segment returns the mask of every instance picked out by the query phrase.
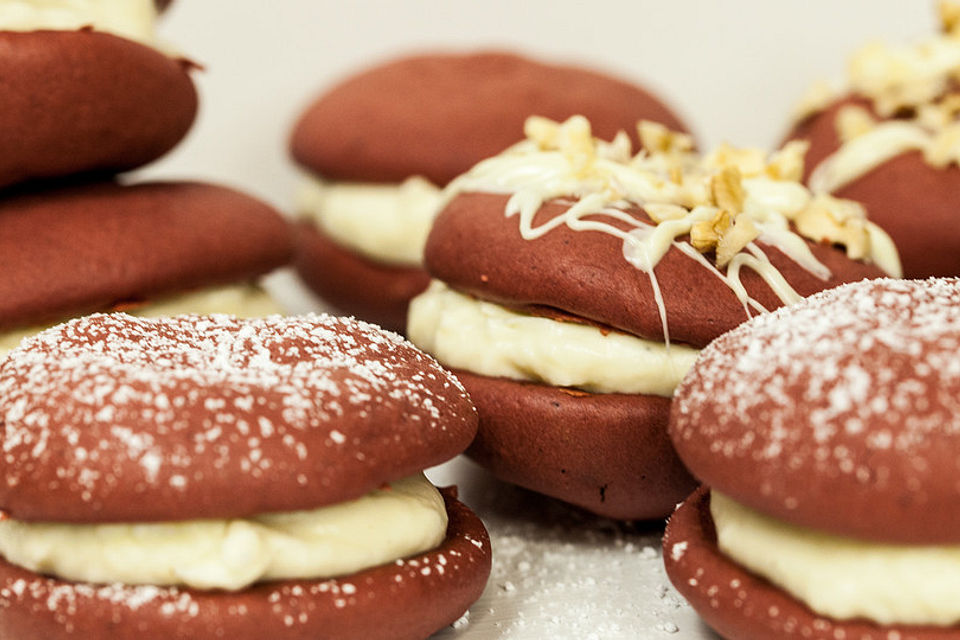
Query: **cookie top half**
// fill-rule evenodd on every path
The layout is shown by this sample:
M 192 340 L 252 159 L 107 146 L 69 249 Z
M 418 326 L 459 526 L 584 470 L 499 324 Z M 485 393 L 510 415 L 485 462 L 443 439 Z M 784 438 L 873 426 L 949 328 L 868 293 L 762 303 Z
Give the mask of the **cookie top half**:
M 468 445 L 476 430 L 477 416 L 461 385 L 435 361 L 397 336 L 357 320 L 318 316 L 242 320 L 224 315 L 142 319 L 122 314 L 97 314 L 59 325 L 26 340 L 0 364 L 0 418 L 5 481 L 0 487 L 0 509 L 20 520 L 72 522 L 132 522 L 241 517 L 260 513 L 308 509 L 348 500 L 453 457 Z

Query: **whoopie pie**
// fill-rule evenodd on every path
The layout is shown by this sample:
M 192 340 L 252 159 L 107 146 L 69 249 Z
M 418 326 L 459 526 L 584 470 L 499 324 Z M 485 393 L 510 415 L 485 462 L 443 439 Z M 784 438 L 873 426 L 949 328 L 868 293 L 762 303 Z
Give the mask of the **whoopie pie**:
M 830 290 L 770 315 L 751 320 L 708 346 L 677 390 L 670 421 L 670 434 L 683 462 L 706 486 L 686 501 L 670 519 L 664 542 L 664 558 L 670 579 L 711 627 L 730 640 L 818 639 L 873 640 L 943 640 L 960 638 L 960 609 L 956 595 L 960 577 L 960 486 L 956 480 L 960 437 L 960 279 L 864 281 Z
M 661 122 L 677 131 L 685 128 L 676 115 L 655 96 L 634 84 L 588 69 L 536 61 L 508 53 L 479 52 L 463 54 L 441 53 L 417 55 L 389 61 L 351 76 L 320 96 L 301 116 L 290 139 L 293 158 L 308 172 L 297 207 L 302 218 L 297 266 L 306 283 L 336 308 L 395 329 L 403 329 L 408 301 L 427 286 L 429 279 L 422 266 L 422 249 L 438 205 L 440 188 L 482 159 L 499 153 L 521 137 L 524 120 L 535 113 L 561 120 L 579 113 L 592 119 L 598 135 L 609 139 L 641 118 Z
M 0 362 L 0 412 L 4 481 L 0 486 L 0 637 L 22 640 L 101 640 L 229 638 L 294 640 L 422 638 L 457 619 L 480 594 L 490 569 L 490 543 L 481 522 L 448 491 L 440 492 L 423 477 L 421 470 L 452 458 L 468 444 L 476 431 L 477 414 L 456 378 L 398 336 L 354 320 L 317 316 L 241 320 L 228 315 L 139 318 L 120 313 L 91 315 L 59 325 L 30 338 Z
M 192 65 L 183 58 L 162 49 L 153 32 L 157 11 L 154 0 L 56 1 L 48 2 L 14 2 L 0 7 L 0 76 L 4 80 L 0 97 L 0 136 L 4 141 L 4 152 L 0 161 L 0 187 L 27 180 L 58 177 L 80 173 L 115 173 L 139 167 L 166 153 L 188 132 L 197 112 L 197 94 L 188 73 Z
M 104 182 L 27 191 L 21 189 L 0 199 L 0 308 L 0 353 L 13 348 L 21 338 L 50 324 L 87 313 L 122 308 L 137 314 L 156 315 L 221 312 L 242 315 L 266 315 L 282 311 L 257 284 L 259 278 L 289 261 L 293 250 L 289 225 L 275 210 L 258 200 L 223 187 L 193 182 L 155 182 L 132 185 Z
M 480 411 L 480 430 L 468 454 L 502 478 L 617 519 L 662 518 L 696 486 L 675 455 L 666 433 L 671 394 L 702 346 L 753 315 L 840 283 L 898 271 L 896 251 L 882 231 L 865 219 L 859 206 L 826 196 L 814 198 L 800 183 L 802 144 L 769 158 L 758 150 L 721 149 L 704 157 L 691 151 L 689 138 L 648 122 L 639 127 L 645 150 L 633 156 L 625 133 L 610 144 L 591 137 L 590 123 L 577 116 L 562 124 L 535 117 L 527 122 L 527 140 L 478 165 L 451 183 L 425 249 L 427 269 L 437 281 L 411 304 L 407 333 L 413 342 L 456 371 Z
M 806 181 L 815 192 L 828 192 L 863 203 L 871 219 L 888 231 L 900 251 L 906 277 L 960 276 L 960 227 L 955 204 L 960 198 L 960 119 L 960 95 L 956 79 L 960 73 L 960 13 L 957 6 L 943 2 L 944 31 L 907 46 L 872 45 L 865 47 L 851 60 L 848 89 L 838 96 L 826 91 L 813 92 L 789 138 L 809 141 Z

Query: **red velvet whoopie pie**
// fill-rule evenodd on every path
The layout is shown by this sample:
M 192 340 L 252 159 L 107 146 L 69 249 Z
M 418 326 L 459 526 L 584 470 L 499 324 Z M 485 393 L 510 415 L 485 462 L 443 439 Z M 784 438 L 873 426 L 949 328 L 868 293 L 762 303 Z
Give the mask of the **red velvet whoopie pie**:
M 663 555 L 672 582 L 710 626 L 730 640 L 771 640 L 784 638 L 946 640 L 960 637 L 960 611 L 950 605 L 959 571 L 949 557 L 960 540 L 956 456 L 960 418 L 960 369 L 956 355 L 960 342 L 960 281 L 953 279 L 865 281 L 832 289 L 768 316 L 756 318 L 711 343 L 676 391 L 669 432 L 682 460 L 705 486 L 681 505 L 668 522 Z
M 423 638 L 457 619 L 481 593 L 490 569 L 490 544 L 482 523 L 446 489 L 441 495 L 419 472 L 459 453 L 475 435 L 477 415 L 461 385 L 434 361 L 398 337 L 352 319 L 312 316 L 242 320 L 224 315 L 143 319 L 121 314 L 98 314 L 64 323 L 27 340 L 0 363 L 0 406 L 5 474 L 0 503 L 7 518 L 0 526 L 0 636 L 28 640 L 185 639 L 221 637 L 282 640 Z M 313 552 L 335 557 L 356 553 L 360 538 L 350 534 L 348 511 L 360 503 L 390 505 L 403 496 L 411 476 L 430 494 L 432 539 L 415 539 L 420 551 L 325 575 L 250 574 L 239 583 L 219 582 L 254 562 L 248 535 L 226 535 L 202 556 L 204 586 L 197 586 L 197 563 L 178 564 L 192 552 L 179 539 L 203 543 L 214 519 L 214 533 L 252 527 L 262 535 L 282 530 L 278 545 L 291 537 L 302 541 L 293 557 L 276 558 L 283 546 L 263 547 L 266 557 L 299 571 Z M 67 561 L 17 554 L 16 529 L 41 538 L 49 527 L 64 529 L 58 546 L 96 542 L 107 546 L 89 571 L 104 580 L 77 580 L 76 554 Z M 145 564 L 164 563 L 164 584 L 107 579 L 118 566 L 109 561 L 115 553 L 132 554 L 140 540 L 155 540 L 141 551 Z M 367 537 L 381 527 L 377 544 L 402 535 L 392 526 L 407 517 L 381 511 L 376 522 L 364 524 Z M 110 543 L 117 528 L 131 528 L 121 547 Z M 119 566 L 125 576 L 141 567 Z
M 412 302 L 408 324 L 410 340 L 456 371 L 480 411 L 480 430 L 467 454 L 503 479 L 616 519 L 664 518 L 696 486 L 670 445 L 666 430 L 672 391 L 702 346 L 755 314 L 839 283 L 884 275 L 880 253 L 853 260 L 840 248 L 801 236 L 791 222 L 847 205 L 831 199 L 813 199 L 799 183 L 799 149 L 769 160 L 760 152 L 725 150 L 702 157 L 690 150 L 689 139 L 647 122 L 641 129 L 654 151 L 631 156 L 625 136 L 614 146 L 590 137 L 589 123 L 577 117 L 562 124 L 536 119 L 528 121 L 528 141 L 483 162 L 451 184 L 426 246 L 426 266 L 437 282 Z M 853 233 L 865 241 L 869 223 L 861 219 Z M 770 178 L 789 164 L 793 165 L 793 178 Z M 798 198 L 794 210 L 782 206 L 787 193 Z M 887 267 L 896 269 L 895 250 Z

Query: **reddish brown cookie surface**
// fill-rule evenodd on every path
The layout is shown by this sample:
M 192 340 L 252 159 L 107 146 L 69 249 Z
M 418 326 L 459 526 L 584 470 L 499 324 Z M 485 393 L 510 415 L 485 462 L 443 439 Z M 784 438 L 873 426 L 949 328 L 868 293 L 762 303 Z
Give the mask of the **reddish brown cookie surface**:
M 836 191 L 837 196 L 854 200 L 864 205 L 870 218 L 891 236 L 899 251 L 905 277 L 960 276 L 960 232 L 956 204 L 960 199 L 960 169 L 954 165 L 943 168 L 932 167 L 918 150 L 896 156 Z M 806 179 L 821 161 L 838 149 L 840 144 L 835 125 L 837 113 L 844 105 L 855 104 L 869 109 L 869 102 L 849 96 L 803 122 L 791 133 L 791 138 L 807 140 L 811 143 L 806 162 Z
M 589 117 L 596 135 L 610 140 L 619 130 L 627 130 L 637 144 L 635 125 L 641 119 L 658 121 L 677 131 L 687 129 L 670 109 L 646 91 L 621 80 L 580 68 L 545 64 L 506 53 L 485 52 L 461 55 L 447 54 L 419 55 L 386 63 L 347 79 L 323 95 L 306 110 L 295 128 L 291 141 L 293 157 L 306 168 L 331 179 L 376 182 L 399 182 L 412 175 L 420 175 L 442 186 L 481 160 L 495 155 L 523 138 L 523 123 L 528 116 L 539 115 L 562 121 L 577 113 Z
M 415 557 L 370 569 L 354 575 L 319 581 L 300 580 L 260 584 L 237 593 L 143 586 L 91 586 L 42 577 L 0 560 L 0 637 L 22 640 L 193 640 L 203 638 L 232 638 L 236 640 L 412 640 L 424 638 L 456 620 L 481 594 L 490 571 L 491 553 L 488 535 L 479 519 L 447 491 L 445 497 L 449 519 L 446 539 L 438 548 Z
M 595 394 L 544 385 L 476 375 L 458 369 L 456 374 L 468 391 L 480 414 L 479 431 L 467 454 L 502 479 L 585 508 L 597 514 L 619 519 L 652 519 L 666 516 L 696 485 L 677 458 L 666 433 L 670 399 L 647 395 Z
M 776 519 L 843 536 L 908 544 L 956 544 L 960 538 L 960 486 L 957 482 L 957 456 L 960 440 L 960 279 L 920 281 L 892 280 L 867 281 L 827 291 L 778 312 L 752 320 L 708 345 L 676 391 L 670 419 L 670 434 L 682 460 L 699 479 L 736 500 Z
M 356 498 L 382 485 L 452 458 L 468 446 L 476 431 L 477 414 L 459 383 L 433 360 L 397 336 L 353 320 L 319 316 L 241 320 L 227 316 L 184 316 L 162 319 L 142 319 L 120 314 L 98 314 L 60 325 L 30 338 L 0 363 L 0 417 L 5 481 L 0 488 L 0 507 L 20 520 L 71 522 L 130 522 L 242 517 L 268 512 L 308 509 Z
M 0 161 L 0 187 L 33 178 L 48 178 L 88 172 L 110 173 L 134 169 L 163 155 L 184 136 L 192 124 L 197 108 L 197 95 L 184 61 L 176 60 L 146 46 L 112 35 L 87 30 L 75 31 L 0 32 L 0 78 L 4 79 L 0 99 L 0 139 L 4 140 L 4 152 Z
M 960 627 L 911 626 L 897 625 L 881 626 L 862 620 L 837 621 L 818 615 L 806 606 L 764 579 L 752 574 L 724 556 L 717 547 L 715 530 L 709 510 L 709 490 L 702 488 L 681 505 L 669 520 L 663 544 L 663 555 L 668 575 L 676 588 L 712 628 L 729 640 L 836 640 L 957 640 L 960 636 Z
M 623 258 L 622 239 L 602 232 L 573 230 L 563 224 L 534 240 L 526 240 L 520 235 L 518 218 L 503 215 L 508 196 L 470 193 L 457 196 L 438 216 L 426 245 L 425 256 L 428 272 L 454 287 L 482 298 L 513 306 L 533 304 L 555 307 L 645 338 L 663 340 L 662 322 L 649 277 Z M 747 319 L 744 307 L 731 289 L 676 248 L 671 248 L 655 269 L 666 310 L 671 340 L 700 347 Z M 777 250 L 761 244 L 773 264 L 800 295 L 807 295 L 845 282 L 884 276 L 880 268 L 848 259 L 842 250 L 827 245 L 808 243 L 813 253 L 834 275 L 827 281 L 820 280 Z M 770 310 L 783 304 L 755 271 L 743 269 L 740 276 L 748 293 Z M 570 206 L 548 201 L 534 218 L 534 226 L 563 213 Z M 642 212 L 634 211 L 635 216 L 649 222 Z
M 86 312 L 105 309 L 118 302 L 135 301 L 196 288 L 252 279 L 288 262 L 293 248 L 288 224 L 268 205 L 232 190 L 207 184 L 170 182 L 122 186 L 112 182 L 18 194 L 0 200 L 0 306 L 0 329 L 28 326 Z
M 307 222 L 297 226 L 297 250 L 295 265 L 303 281 L 334 307 L 394 331 L 405 331 L 407 309 L 412 298 L 427 288 L 430 278 L 422 268 L 393 266 L 373 261 L 341 246 Z

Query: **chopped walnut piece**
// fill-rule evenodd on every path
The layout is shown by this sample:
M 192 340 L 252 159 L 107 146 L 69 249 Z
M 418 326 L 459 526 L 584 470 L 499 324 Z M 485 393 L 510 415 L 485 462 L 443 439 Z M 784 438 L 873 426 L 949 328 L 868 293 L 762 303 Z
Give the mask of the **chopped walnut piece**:
M 727 210 L 719 210 L 712 219 L 698 222 L 692 226 L 690 234 L 692 246 L 702 253 L 715 249 L 717 265 L 721 267 L 725 266 L 751 242 L 759 236 L 759 231 L 748 214 L 742 213 L 732 216 Z
M 716 248 L 721 236 L 731 226 L 731 216 L 729 212 L 724 210 L 719 210 L 711 220 L 704 220 L 693 224 L 690 231 L 691 245 L 701 253 L 705 253 Z
M 689 151 L 693 148 L 693 141 L 690 135 L 671 130 L 662 124 L 647 120 L 641 120 L 637 126 L 638 135 L 644 149 L 651 153 L 675 153 Z
M 706 156 L 704 160 L 705 167 L 723 170 L 730 168 L 738 170 L 741 176 L 752 177 L 761 175 L 765 172 L 767 165 L 765 152 L 757 148 L 737 148 L 725 143 Z
M 821 193 L 815 197 L 807 208 L 794 219 L 798 232 L 802 235 L 815 241 L 844 245 L 848 257 L 855 260 L 864 259 L 870 255 L 870 240 L 865 211 L 861 205 L 855 202 L 837 198 Z
M 954 0 L 941 0 L 938 4 L 938 11 L 942 29 L 945 33 L 953 33 L 957 31 L 960 26 L 960 4 Z
M 867 133 L 877 126 L 877 122 L 869 111 L 861 106 L 857 105 L 847 105 L 839 110 L 835 122 L 837 133 L 840 138 L 843 142 L 847 142 L 851 140 Z
M 560 123 L 541 116 L 531 116 L 526 119 L 524 126 L 524 133 L 527 138 L 535 142 L 540 149 L 544 150 L 557 148 L 560 127 Z
M 800 182 L 803 175 L 806 154 L 810 146 L 808 141 L 794 140 L 787 143 L 779 150 L 771 154 L 765 173 L 771 178 L 778 180 Z
M 714 202 L 719 208 L 734 212 L 742 211 L 745 194 L 742 184 L 742 173 L 736 166 L 726 166 L 718 173 L 711 176 L 711 193 Z
M 721 236 L 717 246 L 716 257 L 718 266 L 724 267 L 751 242 L 759 236 L 759 232 L 750 216 L 744 213 L 740 213 L 734 218 L 733 223 Z

